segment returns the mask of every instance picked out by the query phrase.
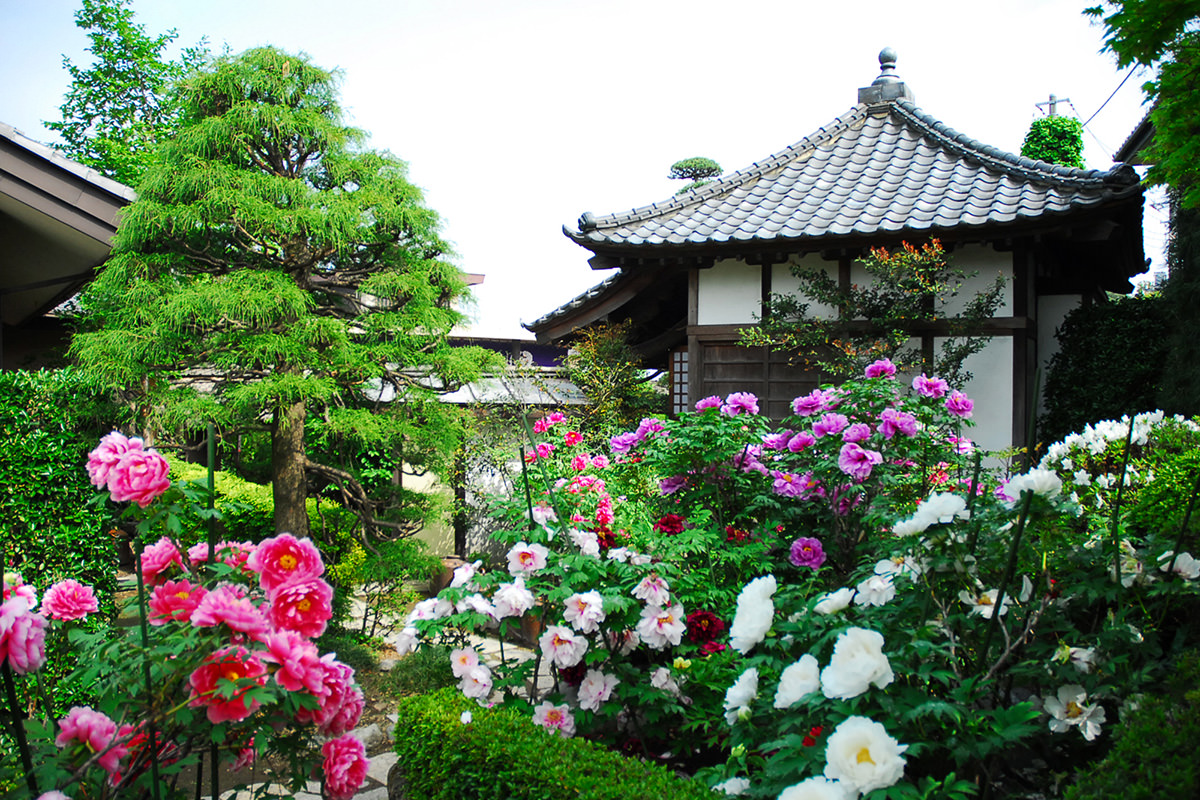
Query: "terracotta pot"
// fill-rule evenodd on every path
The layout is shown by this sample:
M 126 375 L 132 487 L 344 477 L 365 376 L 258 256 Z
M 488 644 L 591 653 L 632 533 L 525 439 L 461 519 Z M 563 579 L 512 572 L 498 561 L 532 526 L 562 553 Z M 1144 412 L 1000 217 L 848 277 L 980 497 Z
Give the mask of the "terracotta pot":
M 454 570 L 458 567 L 469 563 L 457 556 L 447 556 L 442 558 L 443 566 L 442 572 L 433 578 L 430 582 L 431 593 L 435 594 L 449 586 L 453 579 Z

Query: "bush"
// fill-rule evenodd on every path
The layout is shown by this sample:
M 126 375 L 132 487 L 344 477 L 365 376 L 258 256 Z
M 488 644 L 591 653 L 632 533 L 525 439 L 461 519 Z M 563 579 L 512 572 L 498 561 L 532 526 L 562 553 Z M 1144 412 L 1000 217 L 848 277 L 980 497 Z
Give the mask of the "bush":
M 396 665 L 388 674 L 386 683 L 395 695 L 415 695 L 428 694 L 441 689 L 455 686 L 458 680 L 453 674 L 450 666 L 451 652 L 449 647 L 438 645 L 432 645 L 421 649 L 398 661 Z
M 1104 759 L 1079 775 L 1074 785 L 1066 793 L 1067 800 L 1105 800 L 1114 796 L 1127 800 L 1155 800 L 1166 797 L 1200 797 L 1200 766 L 1193 754 L 1180 749 L 1180 743 L 1200 741 L 1200 656 L 1194 651 L 1180 659 L 1171 696 L 1144 698 L 1117 729 L 1115 747 Z
M 1168 329 L 1163 302 L 1157 297 L 1139 297 L 1077 308 L 1067 316 L 1058 332 L 1061 349 L 1051 360 L 1045 384 L 1045 412 L 1041 421 L 1040 437 L 1042 442 L 1054 442 L 1096 420 L 1119 418 L 1125 414 L 1151 410 L 1158 407 L 1158 394 L 1164 378 L 1163 365 L 1168 354 Z
M 659 766 L 627 758 L 582 740 L 562 738 L 537 726 L 519 712 L 502 707 L 484 709 L 452 690 L 441 691 L 400 701 L 394 746 L 405 768 L 408 796 L 414 800 L 483 800 L 487 798 L 552 800 L 586 798 L 593 800 L 683 800 L 715 797 L 709 789 Z M 473 718 L 465 724 L 461 715 L 469 711 Z

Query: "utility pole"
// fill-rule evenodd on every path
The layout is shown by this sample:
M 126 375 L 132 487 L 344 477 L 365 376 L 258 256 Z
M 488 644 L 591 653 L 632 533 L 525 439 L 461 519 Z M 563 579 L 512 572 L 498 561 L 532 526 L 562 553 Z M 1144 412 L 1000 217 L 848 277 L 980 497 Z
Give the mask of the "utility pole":
M 1054 94 L 1050 94 L 1047 102 L 1034 104 L 1040 109 L 1044 107 L 1047 108 L 1047 116 L 1052 117 L 1056 116 L 1056 108 L 1058 103 L 1068 103 L 1070 102 L 1069 98 L 1059 99 Z

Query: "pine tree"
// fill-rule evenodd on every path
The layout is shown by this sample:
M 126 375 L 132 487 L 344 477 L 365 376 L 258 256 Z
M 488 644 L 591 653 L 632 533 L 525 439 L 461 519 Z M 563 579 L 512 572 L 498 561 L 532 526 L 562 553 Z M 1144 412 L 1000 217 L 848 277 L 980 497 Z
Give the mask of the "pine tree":
M 399 513 L 382 511 L 352 469 L 312 458 L 305 427 L 332 441 L 395 453 L 409 463 L 449 463 L 461 427 L 451 408 L 437 402 L 437 395 L 477 376 L 492 360 L 482 349 L 450 347 L 448 333 L 463 317 L 454 307 L 466 285 L 438 234 L 438 219 L 406 176 L 406 165 L 392 155 L 363 147 L 364 134 L 342 124 L 335 75 L 271 47 L 220 58 L 182 84 L 180 132 L 157 150 L 139 187 L 139 199 L 125 210 L 110 259 L 85 296 L 83 325 L 70 351 L 92 378 L 119 391 L 143 431 L 157 437 L 181 437 L 212 420 L 224 434 L 259 429 L 270 431 L 276 530 L 308 533 L 307 485 L 334 487 L 341 500 L 361 516 L 368 534 L 411 529 Z

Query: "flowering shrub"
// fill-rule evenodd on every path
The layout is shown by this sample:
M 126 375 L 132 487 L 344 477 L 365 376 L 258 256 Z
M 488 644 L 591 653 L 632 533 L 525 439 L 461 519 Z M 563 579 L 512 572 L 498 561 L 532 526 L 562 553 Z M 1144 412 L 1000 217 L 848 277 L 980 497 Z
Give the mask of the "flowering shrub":
M 222 763 L 240 768 L 267 751 L 288 761 L 287 781 L 302 787 L 321 755 L 326 798 L 350 798 L 361 784 L 368 764 L 360 742 L 347 734 L 362 714 L 363 695 L 353 682 L 353 670 L 329 654 L 322 656 L 313 642 L 333 614 L 321 556 L 311 541 L 281 534 L 256 545 L 248 542 L 200 543 L 184 549 L 168 534 L 140 551 L 139 576 L 149 596 L 142 608 L 142 632 L 119 629 L 96 633 L 77 628 L 77 622 L 98 609 L 92 589 L 68 577 L 47 588 L 38 607 L 37 591 L 15 575 L 5 575 L 0 621 L 0 670 L 34 676 L 46 662 L 47 636 L 66 640 L 85 657 L 67 680 L 93 687 L 95 704 L 74 707 L 62 718 L 31 719 L 15 732 L 21 752 L 17 775 L 33 794 L 54 789 L 76 796 L 107 797 L 146 792 L 156 784 L 164 797 L 177 795 L 160 780 L 215 751 Z M 165 459 L 141 441 L 113 432 L 90 455 L 87 469 L 94 485 L 106 487 L 114 501 L 134 503 L 127 513 L 145 517 L 138 528 L 143 536 L 158 528 L 177 531 L 180 523 L 172 508 L 196 506 L 201 486 L 170 486 Z
M 679 420 L 644 420 L 638 428 L 612 437 L 607 458 L 573 452 L 557 429 L 566 418 L 545 422 L 537 433 L 556 447 L 533 451 L 530 470 L 542 490 L 509 511 L 507 568 L 488 572 L 477 563 L 460 568 L 450 588 L 416 606 L 400 644 L 406 649 L 435 634 L 464 629 L 510 633 L 523 613 L 544 624 L 532 658 L 487 665 L 467 646 L 454 651 L 462 693 L 477 700 L 524 707 L 534 722 L 559 736 L 585 733 L 643 753 L 709 765 L 702 773 L 723 791 L 762 797 L 967 796 L 984 782 L 1003 792 L 1047 776 L 1032 776 L 1028 753 L 1035 747 L 1046 770 L 1067 774 L 1094 753 L 1127 697 L 1153 685 L 1163 671 L 1161 654 L 1194 639 L 1195 562 L 1163 534 L 1141 537 L 1101 536 L 1079 516 L 1088 498 L 1070 494 L 1052 460 L 1022 475 L 998 476 L 983 470 L 967 438 L 974 402 L 936 376 L 919 375 L 904 388 L 889 362 L 869 366 L 866 378 L 795 398 L 792 415 L 777 426 L 760 415 L 753 395 L 706 398 Z M 1153 582 L 1144 564 L 1161 562 L 1174 571 Z

